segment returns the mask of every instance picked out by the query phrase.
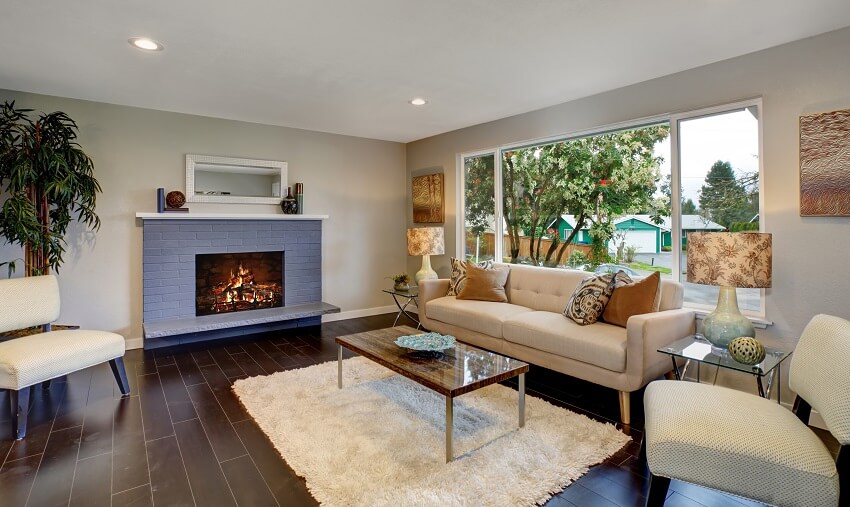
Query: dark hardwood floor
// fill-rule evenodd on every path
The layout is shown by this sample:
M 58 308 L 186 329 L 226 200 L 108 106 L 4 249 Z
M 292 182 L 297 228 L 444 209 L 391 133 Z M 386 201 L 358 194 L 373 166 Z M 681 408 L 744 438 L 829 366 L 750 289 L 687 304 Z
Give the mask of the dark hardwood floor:
M 0 506 L 99 506 L 192 505 L 293 506 L 316 505 L 302 479 L 295 475 L 229 389 L 233 380 L 335 360 L 337 352 L 333 339 L 339 335 L 391 326 L 395 315 L 383 315 L 330 323 L 307 330 L 274 333 L 209 344 L 150 352 L 129 350 L 124 358 L 133 395 L 122 399 L 107 364 L 83 370 L 53 382 L 48 390 L 35 389 L 32 394 L 28 435 L 24 441 L 11 440 L 7 391 L 0 394 Z M 641 391 L 633 396 L 634 425 L 620 428 L 633 437 L 633 441 L 551 500 L 548 506 L 642 506 L 648 483 L 646 467 L 638 457 L 642 435 Z M 527 383 L 528 393 L 603 421 L 616 420 L 618 411 L 617 392 L 532 366 Z M 739 506 L 757 504 L 673 480 L 667 506 Z

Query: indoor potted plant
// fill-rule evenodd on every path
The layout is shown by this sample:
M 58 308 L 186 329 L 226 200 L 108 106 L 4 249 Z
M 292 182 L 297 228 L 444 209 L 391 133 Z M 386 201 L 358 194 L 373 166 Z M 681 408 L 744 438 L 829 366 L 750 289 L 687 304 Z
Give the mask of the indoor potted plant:
M 14 102 L 5 102 L 0 108 L 0 184 L 6 196 L 0 208 L 0 234 L 11 243 L 22 245 L 25 249 L 24 260 L 26 276 L 46 274 L 62 265 L 66 242 L 64 237 L 71 221 L 75 219 L 91 230 L 99 230 L 100 220 L 95 213 L 96 194 L 102 189 L 93 175 L 93 163 L 76 141 L 78 125 L 64 112 L 41 113 L 34 119 L 30 118 L 31 109 L 16 109 Z
M 411 278 L 405 272 L 400 274 L 387 277 L 393 280 L 394 284 L 394 290 L 406 291 L 410 289 L 409 283 Z

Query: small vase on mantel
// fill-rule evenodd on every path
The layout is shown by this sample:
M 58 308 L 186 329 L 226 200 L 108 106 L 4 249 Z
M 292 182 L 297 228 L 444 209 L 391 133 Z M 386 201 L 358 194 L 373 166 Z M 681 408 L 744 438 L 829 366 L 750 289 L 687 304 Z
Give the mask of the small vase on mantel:
M 292 193 L 292 186 L 287 187 L 287 195 L 281 202 L 281 209 L 284 214 L 297 214 L 297 202 Z
M 295 198 L 297 205 L 297 214 L 303 214 L 304 212 L 303 205 L 304 207 L 303 200 L 303 183 L 295 183 Z

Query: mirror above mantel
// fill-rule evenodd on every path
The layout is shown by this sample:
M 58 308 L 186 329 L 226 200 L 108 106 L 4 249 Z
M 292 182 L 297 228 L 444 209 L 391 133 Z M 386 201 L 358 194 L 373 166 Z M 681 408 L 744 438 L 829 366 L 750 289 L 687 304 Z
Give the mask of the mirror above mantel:
M 260 204 L 279 204 L 286 190 L 287 180 L 287 163 L 282 161 L 262 160 L 191 154 L 186 154 L 186 194 L 188 202 Z

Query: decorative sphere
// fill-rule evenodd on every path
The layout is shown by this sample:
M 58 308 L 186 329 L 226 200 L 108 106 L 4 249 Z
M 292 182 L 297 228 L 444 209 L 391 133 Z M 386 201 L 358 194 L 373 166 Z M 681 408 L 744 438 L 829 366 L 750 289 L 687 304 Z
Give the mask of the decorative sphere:
M 170 191 L 166 196 L 165 200 L 166 204 L 169 208 L 181 208 L 186 201 L 186 198 L 183 192 L 177 191 Z
M 759 363 L 765 358 L 766 352 L 764 347 L 757 339 L 750 337 L 739 337 L 734 339 L 729 343 L 728 350 L 731 357 L 740 363 L 748 365 L 754 365 Z

